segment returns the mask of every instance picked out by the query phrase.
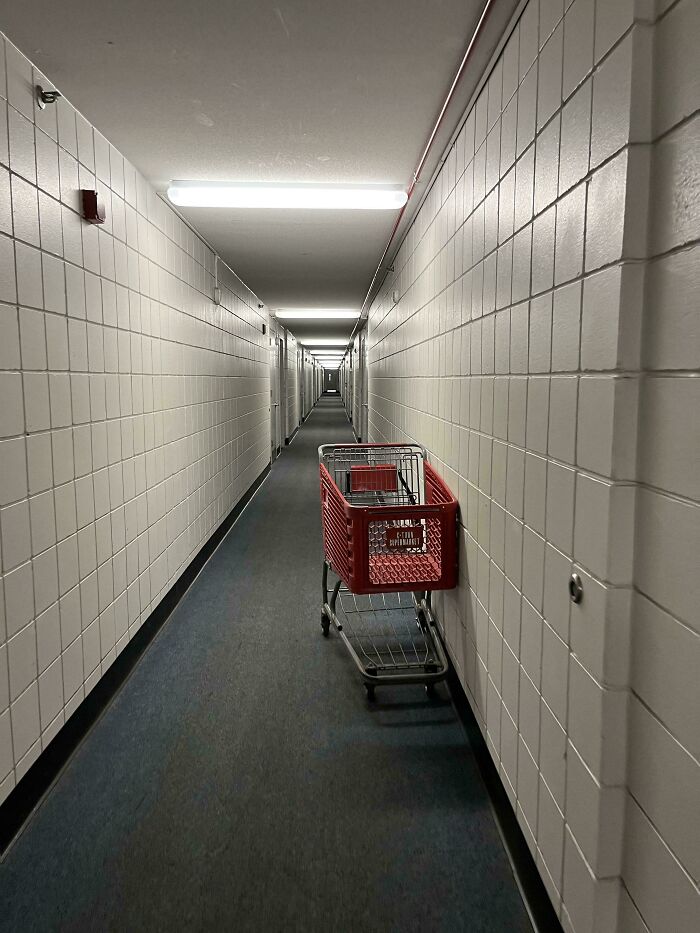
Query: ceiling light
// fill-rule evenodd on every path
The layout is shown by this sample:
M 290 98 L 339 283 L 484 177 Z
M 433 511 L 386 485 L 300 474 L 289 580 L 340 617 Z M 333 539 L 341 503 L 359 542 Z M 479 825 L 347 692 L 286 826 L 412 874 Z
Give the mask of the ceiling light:
M 360 311 L 341 309 L 291 309 L 287 310 L 279 310 L 275 312 L 275 316 L 281 320 L 314 320 L 321 319 L 326 320 L 357 319 L 360 315 Z
M 246 208 L 363 210 L 398 210 L 407 202 L 406 192 L 400 186 L 378 185 L 321 185 L 192 181 L 172 180 L 167 191 L 168 199 L 175 205 L 186 207 L 213 207 Z
M 347 347 L 349 341 L 348 338 L 298 338 L 298 342 L 307 347 Z

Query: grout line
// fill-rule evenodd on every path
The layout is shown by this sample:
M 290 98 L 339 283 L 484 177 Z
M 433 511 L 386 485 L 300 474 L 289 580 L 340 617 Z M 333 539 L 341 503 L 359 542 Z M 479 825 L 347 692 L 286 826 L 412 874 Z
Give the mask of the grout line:
M 633 590 L 638 593 L 646 600 L 690 633 L 695 636 L 700 637 L 700 631 L 694 628 L 687 622 L 675 615 L 672 610 L 664 606 L 648 594 L 637 585 L 634 585 Z
M 657 836 L 662 846 L 669 854 L 687 881 L 693 888 L 697 894 L 698 886 L 696 879 L 691 874 L 690 870 L 686 868 L 684 864 L 667 842 L 667 838 L 664 834 L 657 826 L 651 817 L 631 790 L 627 788 L 628 795 L 638 808 L 650 825 L 653 831 Z
M 678 737 L 676 733 L 665 721 L 644 699 L 635 689 L 632 685 L 629 692 L 663 729 L 692 761 L 696 766 L 700 766 L 700 761 L 686 745 L 683 740 Z
M 648 926 L 640 909 L 626 884 L 624 877 L 620 877 L 621 887 L 626 893 L 637 915 L 641 928 L 639 929 L 639 933 L 652 933 L 650 927 Z

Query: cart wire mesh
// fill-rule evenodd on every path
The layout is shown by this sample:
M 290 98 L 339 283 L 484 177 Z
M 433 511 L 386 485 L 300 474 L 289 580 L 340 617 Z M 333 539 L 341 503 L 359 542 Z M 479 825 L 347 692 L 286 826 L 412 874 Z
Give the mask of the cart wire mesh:
M 384 674 L 399 675 L 403 673 L 433 673 L 439 671 L 443 663 L 425 619 L 421 620 L 413 594 L 405 592 L 357 595 L 341 586 L 336 607 L 338 620 L 364 671 L 368 674 L 380 677 Z

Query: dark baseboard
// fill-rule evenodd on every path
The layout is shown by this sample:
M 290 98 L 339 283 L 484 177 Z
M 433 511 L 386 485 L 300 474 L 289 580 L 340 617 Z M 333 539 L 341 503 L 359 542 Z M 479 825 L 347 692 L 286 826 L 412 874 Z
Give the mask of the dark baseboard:
M 489 795 L 495 819 L 524 902 L 536 933 L 562 933 L 562 928 L 521 829 L 488 748 L 463 688 L 451 663 L 448 675 L 448 683 L 454 706 L 461 721 Z
M 0 807 L 0 856 L 4 853 L 42 799 L 81 742 L 120 689 L 151 642 L 182 598 L 197 575 L 269 473 L 269 463 L 216 530 L 210 537 L 107 671 L 26 773 Z
M 290 436 L 285 438 L 285 445 L 289 446 L 296 435 L 299 429 L 298 425 L 294 430 Z

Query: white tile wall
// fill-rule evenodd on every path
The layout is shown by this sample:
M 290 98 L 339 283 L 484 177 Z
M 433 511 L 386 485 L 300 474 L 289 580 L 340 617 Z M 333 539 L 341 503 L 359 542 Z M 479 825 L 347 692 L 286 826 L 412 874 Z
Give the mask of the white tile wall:
M 132 637 L 188 563 L 268 462 L 270 454 L 268 348 L 256 297 L 218 261 L 222 305 L 213 304 L 216 256 L 145 183 L 132 166 L 62 98 L 57 107 L 36 111 L 31 90 L 40 77 L 29 61 L 0 35 L 0 169 L 0 637 L 0 798 L 1 802 Z M 79 219 L 77 188 L 97 186 L 107 206 L 107 223 L 98 229 Z
M 696 561 L 700 548 L 700 429 L 698 422 L 700 359 L 700 300 L 692 282 L 697 277 L 700 234 L 700 177 L 687 160 L 691 152 L 696 154 L 700 131 L 697 54 L 687 46 L 698 33 L 700 7 L 691 0 L 681 0 L 674 4 L 660 4 L 654 31 L 655 64 L 652 121 L 650 215 L 639 411 L 637 526 L 632 629 L 626 823 L 623 877 L 630 903 L 626 909 L 631 930 L 638 916 L 651 931 L 697 929 L 700 924 L 700 830 L 698 793 L 700 786 L 700 693 L 697 674 L 700 664 L 700 590 Z
M 370 441 L 416 440 L 428 446 L 432 461 L 459 496 L 463 529 L 459 589 L 436 600 L 450 652 L 564 929 L 581 932 L 688 929 L 698 926 L 697 742 L 698 589 L 700 435 L 697 424 L 700 347 L 697 246 L 700 209 L 698 173 L 698 60 L 687 37 L 696 33 L 697 2 L 684 0 L 659 8 L 643 0 L 529 0 L 486 80 L 394 260 L 394 268 L 372 305 L 368 324 Z M 584 579 L 584 602 L 572 606 L 566 587 L 572 568 Z M 351 405 L 353 374 L 346 370 L 344 400 Z

